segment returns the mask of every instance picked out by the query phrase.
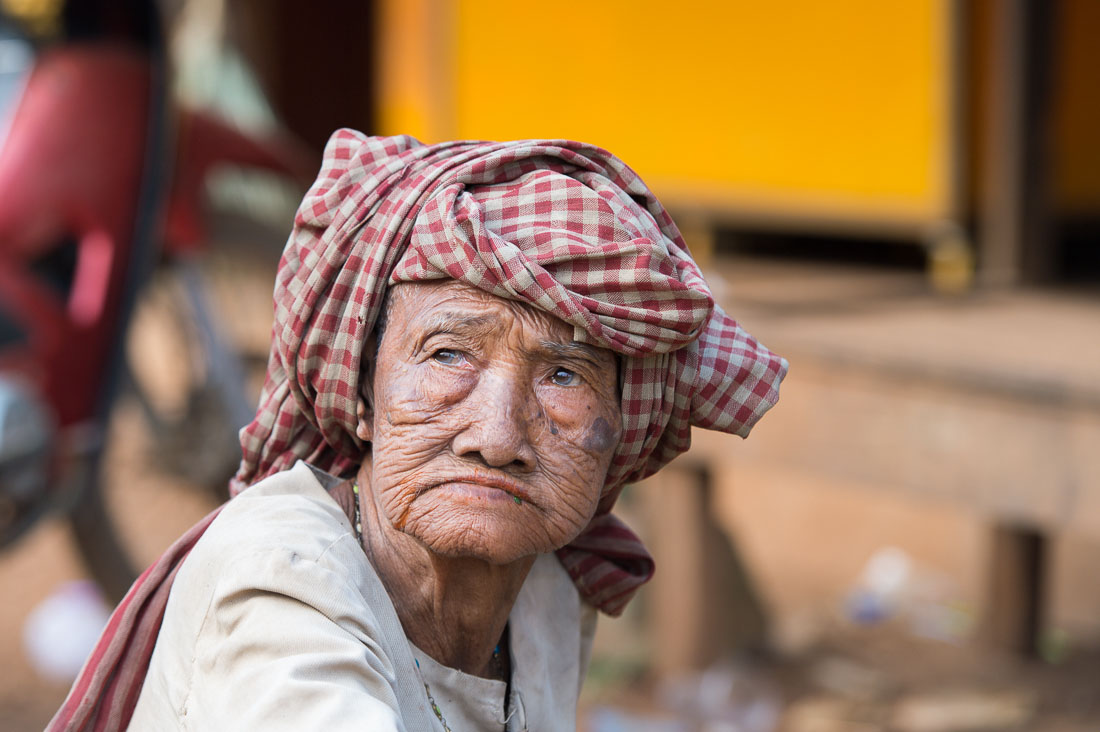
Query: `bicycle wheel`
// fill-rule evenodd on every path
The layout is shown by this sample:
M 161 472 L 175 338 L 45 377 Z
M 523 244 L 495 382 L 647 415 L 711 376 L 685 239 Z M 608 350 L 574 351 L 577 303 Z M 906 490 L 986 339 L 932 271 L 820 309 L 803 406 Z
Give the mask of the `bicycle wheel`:
M 238 429 L 251 417 L 265 359 L 270 322 L 270 285 L 274 270 L 220 255 L 198 264 L 163 267 L 141 293 L 126 336 L 126 369 L 103 432 L 102 450 L 95 451 L 79 474 L 78 498 L 70 519 L 74 538 L 91 575 L 112 599 L 120 599 L 140 570 L 154 561 L 172 541 L 227 497 L 227 483 L 239 463 Z

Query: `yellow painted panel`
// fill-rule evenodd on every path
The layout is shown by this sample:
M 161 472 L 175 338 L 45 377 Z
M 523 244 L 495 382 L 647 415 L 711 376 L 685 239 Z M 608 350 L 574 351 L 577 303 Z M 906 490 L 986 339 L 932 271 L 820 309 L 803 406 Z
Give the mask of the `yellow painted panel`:
M 435 70 L 450 98 L 431 123 L 409 132 L 435 139 L 446 137 L 505 139 L 521 137 L 566 137 L 595 142 L 623 157 L 665 197 L 703 197 L 715 204 L 876 217 L 928 218 L 945 214 L 949 202 L 948 7 L 946 0 L 832 0 L 793 0 L 779 4 L 739 0 L 671 3 L 652 0 L 562 0 L 552 3 L 525 3 L 512 0 L 461 0 L 450 6 L 451 34 Z
M 376 47 L 378 73 L 379 123 L 383 130 L 389 130 L 389 134 L 406 133 L 427 139 L 437 135 L 436 124 L 452 111 L 442 109 L 435 103 L 437 96 L 433 93 L 440 83 L 451 83 L 435 72 L 439 58 L 432 53 L 431 40 L 438 34 L 431 0 L 379 0 L 376 7 L 379 26 L 382 30 L 378 33 Z

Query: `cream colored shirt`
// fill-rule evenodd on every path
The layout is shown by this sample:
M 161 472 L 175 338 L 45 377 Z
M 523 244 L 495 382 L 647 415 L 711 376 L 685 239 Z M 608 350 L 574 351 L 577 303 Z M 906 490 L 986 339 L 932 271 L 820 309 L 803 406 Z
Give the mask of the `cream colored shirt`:
M 130 727 L 134 730 L 406 730 L 413 732 L 444 729 L 428 705 L 426 684 L 452 732 L 468 730 L 575 730 L 577 697 L 586 671 L 595 623 L 595 610 L 581 600 L 566 572 L 551 554 L 537 558 L 509 617 L 513 676 L 508 720 L 504 716 L 505 683 L 473 677 L 437 663 L 408 643 L 386 592 L 359 545 L 344 512 L 325 490 L 334 479 L 299 462 L 294 468 L 258 483 L 230 502 L 198 542 L 175 579 L 151 663 Z

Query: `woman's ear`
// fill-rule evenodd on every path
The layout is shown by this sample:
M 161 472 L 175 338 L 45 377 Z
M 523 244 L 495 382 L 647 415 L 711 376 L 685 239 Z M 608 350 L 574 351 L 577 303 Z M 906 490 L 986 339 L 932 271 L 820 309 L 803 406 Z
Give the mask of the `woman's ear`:
M 374 368 L 376 353 L 376 334 L 372 332 L 364 345 L 362 366 L 356 410 L 357 419 L 356 424 L 356 435 L 364 442 L 371 442 L 373 438 L 373 422 L 374 416 L 373 407 L 374 399 L 373 390 Z M 370 357 L 366 357 L 368 353 Z
M 373 410 L 370 404 L 369 396 L 361 394 L 357 400 L 356 411 L 357 416 L 356 431 L 356 435 L 364 442 L 371 442 L 373 438 Z
M 368 368 L 361 381 L 356 407 L 357 420 L 356 425 L 356 435 L 364 442 L 371 442 L 373 438 L 373 422 L 374 418 L 373 407 L 373 369 Z

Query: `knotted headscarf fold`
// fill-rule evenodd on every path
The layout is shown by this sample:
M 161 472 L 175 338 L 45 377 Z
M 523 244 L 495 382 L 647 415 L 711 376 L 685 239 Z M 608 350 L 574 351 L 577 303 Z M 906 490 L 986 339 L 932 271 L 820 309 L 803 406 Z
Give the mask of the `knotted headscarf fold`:
M 620 612 L 637 587 L 652 574 L 652 562 L 636 536 L 609 513 L 622 485 L 647 477 L 689 447 L 691 425 L 744 435 L 776 401 L 787 363 L 758 343 L 718 307 L 671 218 L 638 176 L 624 163 L 598 147 L 570 141 L 460 142 L 425 145 L 410 137 L 373 137 L 341 129 L 328 142 L 320 175 L 301 204 L 276 280 L 272 352 L 256 419 L 241 432 L 243 460 L 232 487 L 235 492 L 302 459 L 335 474 L 352 474 L 367 448 L 356 435 L 356 401 L 364 369 L 365 345 L 379 316 L 387 288 L 394 283 L 453 278 L 500 297 L 527 303 L 572 324 L 575 339 L 621 353 L 623 437 L 613 458 L 596 516 L 588 528 L 558 555 L 586 600 L 612 615 Z

